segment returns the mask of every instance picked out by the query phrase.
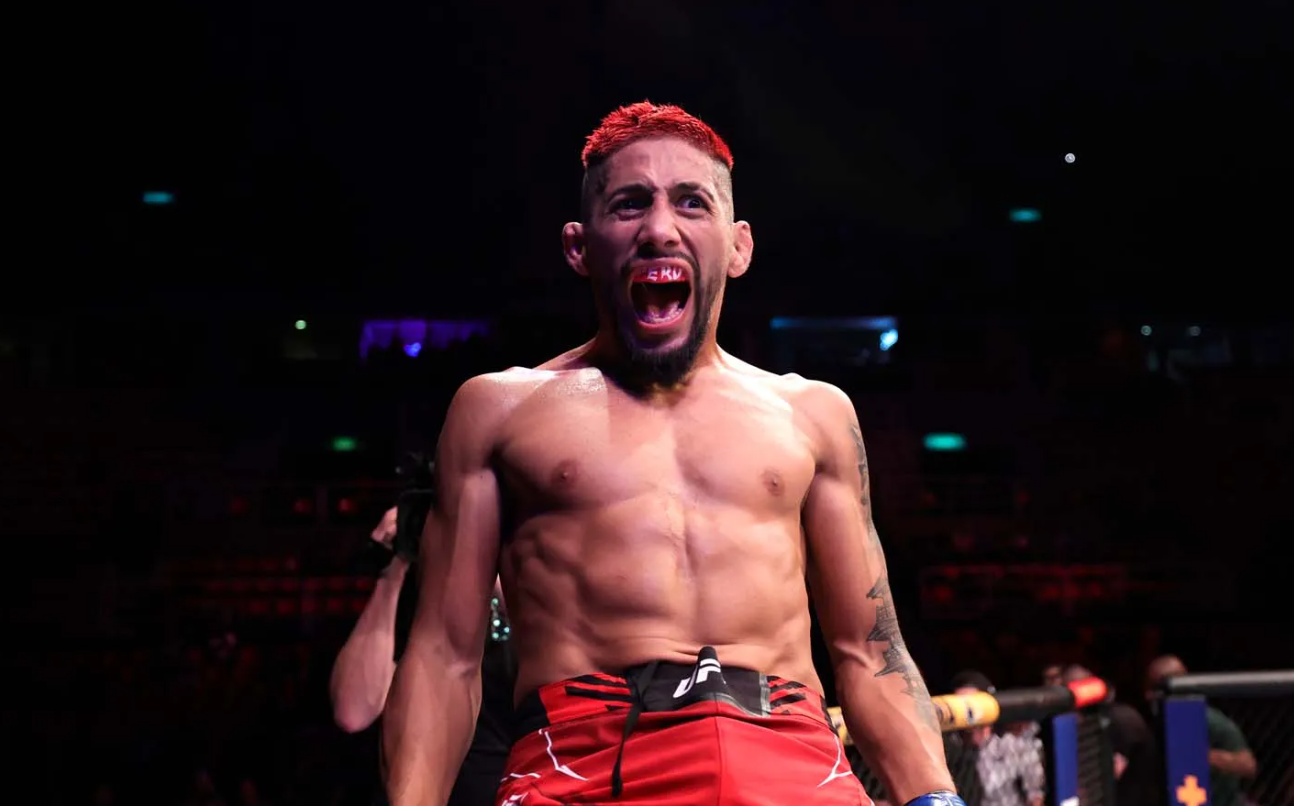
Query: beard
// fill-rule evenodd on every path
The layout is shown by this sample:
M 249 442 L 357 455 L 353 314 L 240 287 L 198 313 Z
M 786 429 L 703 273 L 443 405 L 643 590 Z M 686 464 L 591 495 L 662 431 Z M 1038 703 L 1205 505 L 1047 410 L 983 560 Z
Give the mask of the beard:
M 711 315 L 719 293 L 721 281 L 702 284 L 700 268 L 693 264 L 694 287 L 687 303 L 691 319 L 686 336 L 682 342 L 670 347 L 646 345 L 640 342 L 635 331 L 637 320 L 632 304 L 620 304 L 618 294 L 619 288 L 606 284 L 603 290 L 605 303 L 615 323 L 614 331 L 620 360 L 614 365 L 603 368 L 617 383 L 631 393 L 645 392 L 652 387 L 670 387 L 680 382 L 691 370 L 703 345 Z M 628 267 L 613 282 L 621 283 L 628 271 Z
M 715 290 L 706 288 L 692 295 L 697 298 L 688 302 L 697 306 L 691 313 L 691 319 L 686 337 L 682 343 L 667 348 L 645 346 L 638 342 L 633 330 L 633 310 L 628 311 L 628 317 L 618 315 L 616 334 L 623 358 L 622 369 L 626 384 L 643 388 L 651 386 L 673 386 L 682 380 L 693 367 L 702 345 L 716 294 Z

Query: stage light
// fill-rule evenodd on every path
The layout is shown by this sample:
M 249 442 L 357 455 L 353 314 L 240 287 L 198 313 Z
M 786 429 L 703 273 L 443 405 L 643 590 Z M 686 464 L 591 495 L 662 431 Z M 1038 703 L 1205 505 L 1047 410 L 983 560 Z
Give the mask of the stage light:
M 1076 155 L 1071 152 L 1064 154 L 1064 161 L 1068 164 L 1073 164 L 1076 160 Z
M 303 319 L 299 319 L 295 321 L 294 326 L 296 330 L 301 331 L 305 330 L 307 327 L 307 321 Z
M 896 328 L 896 319 L 891 316 L 868 316 L 864 317 L 832 318 L 800 317 L 775 317 L 770 320 L 770 328 L 774 330 L 805 330 L 810 331 L 833 330 L 888 330 Z
M 174 203 L 174 194 L 164 191 L 147 191 L 143 193 L 142 200 L 144 204 L 153 206 L 168 205 Z
M 417 357 L 421 351 L 422 347 L 422 344 L 418 342 L 408 344 L 404 345 L 404 352 L 410 357 Z
M 931 433 L 924 437 L 924 447 L 930 451 L 959 451 L 965 449 L 966 441 L 962 435 L 954 433 Z
M 883 352 L 888 350 L 897 343 L 899 334 L 897 329 L 890 329 L 880 333 L 880 348 Z
M 337 452 L 350 452 L 356 450 L 358 443 L 354 438 L 341 436 L 332 439 L 332 449 Z
M 1015 208 L 1010 211 L 1009 217 L 1012 222 L 1019 223 L 1033 223 L 1039 221 L 1041 217 L 1040 211 L 1033 208 Z

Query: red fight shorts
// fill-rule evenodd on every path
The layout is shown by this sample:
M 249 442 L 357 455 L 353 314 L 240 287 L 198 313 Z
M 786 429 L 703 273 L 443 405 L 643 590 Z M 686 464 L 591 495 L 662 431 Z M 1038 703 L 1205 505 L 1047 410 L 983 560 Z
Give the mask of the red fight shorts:
M 624 675 L 593 674 L 545 685 L 520 703 L 517 716 L 520 735 L 511 751 L 496 802 L 497 806 L 564 806 L 568 804 L 618 804 L 668 806 L 873 806 L 851 769 L 820 695 L 800 683 L 752 671 L 721 667 L 714 649 L 706 646 L 695 665 L 653 663 L 627 670 Z

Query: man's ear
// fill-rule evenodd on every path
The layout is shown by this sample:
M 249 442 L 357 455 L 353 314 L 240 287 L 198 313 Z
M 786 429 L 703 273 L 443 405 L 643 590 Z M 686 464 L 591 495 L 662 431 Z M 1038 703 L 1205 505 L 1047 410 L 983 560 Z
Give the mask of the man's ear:
M 753 255 L 753 238 L 750 225 L 745 221 L 737 221 L 732 224 L 733 230 L 733 249 L 727 269 L 727 277 L 736 278 L 744 274 L 749 268 Z
M 562 232 L 563 251 L 566 261 L 577 274 L 587 277 L 588 271 L 584 263 L 585 251 L 585 243 L 583 225 L 577 222 L 571 222 L 564 225 Z

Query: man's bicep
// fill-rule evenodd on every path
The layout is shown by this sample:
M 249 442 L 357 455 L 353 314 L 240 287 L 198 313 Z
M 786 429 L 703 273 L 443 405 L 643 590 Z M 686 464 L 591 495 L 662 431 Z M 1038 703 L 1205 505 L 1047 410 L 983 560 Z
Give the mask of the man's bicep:
M 838 650 L 862 651 L 874 629 L 882 597 L 889 598 L 884 555 L 872 519 L 869 470 L 866 449 L 853 404 L 842 391 L 823 385 L 816 389 L 811 401 L 817 433 L 817 467 L 802 511 L 809 556 L 809 571 L 817 612 L 833 654 Z
M 477 663 L 484 644 L 486 615 L 496 573 L 500 536 L 500 491 L 492 463 L 492 444 L 490 424 L 482 415 L 488 401 L 475 400 L 467 384 L 450 407 L 437 449 L 436 474 L 437 505 L 427 520 L 419 551 L 420 589 L 413 636 L 443 642 L 452 659 Z
M 466 479 L 453 512 L 439 512 L 428 519 L 418 562 L 422 564 L 421 589 L 418 596 L 418 615 L 414 621 L 414 630 L 441 634 L 454 658 L 476 662 L 484 645 L 485 623 L 498 562 L 498 488 L 492 471 L 485 471 Z
M 849 485 L 824 479 L 817 481 L 806 502 L 805 527 L 810 555 L 810 583 L 819 621 L 839 681 L 851 678 L 856 684 L 871 679 L 894 693 L 911 697 L 915 715 L 922 726 L 938 733 L 939 721 L 924 682 L 906 646 L 899 625 L 884 556 L 867 507 L 854 504 L 851 508 L 848 496 L 855 489 Z
M 881 597 L 889 598 L 883 553 L 870 517 L 869 508 L 861 504 L 859 487 L 843 479 L 821 474 L 813 483 L 805 503 L 803 518 L 809 557 L 809 573 L 817 613 L 834 658 L 837 652 L 852 654 L 865 651 L 868 640 L 875 628 Z
M 835 666 L 852 662 L 870 678 L 900 680 L 895 690 L 913 697 L 922 723 L 938 731 L 938 724 L 926 688 L 905 644 L 899 626 L 884 554 L 872 517 L 869 468 L 863 438 L 852 403 L 838 390 L 831 390 L 823 398 L 820 418 L 822 435 L 818 469 L 806 500 L 803 517 L 810 558 L 810 579 L 818 617 Z

